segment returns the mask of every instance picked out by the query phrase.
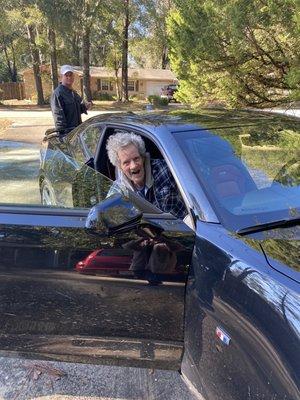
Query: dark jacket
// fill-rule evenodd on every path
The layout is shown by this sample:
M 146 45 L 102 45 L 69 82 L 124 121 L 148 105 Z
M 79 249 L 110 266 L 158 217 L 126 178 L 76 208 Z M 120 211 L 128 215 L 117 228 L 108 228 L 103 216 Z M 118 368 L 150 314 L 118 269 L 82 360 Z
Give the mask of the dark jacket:
M 78 126 L 82 122 L 81 117 L 81 113 L 87 113 L 87 109 L 81 98 L 78 93 L 73 90 L 68 88 L 61 84 L 53 91 L 51 98 L 51 108 L 53 116 L 56 129 L 65 133 L 69 132 L 69 131 Z

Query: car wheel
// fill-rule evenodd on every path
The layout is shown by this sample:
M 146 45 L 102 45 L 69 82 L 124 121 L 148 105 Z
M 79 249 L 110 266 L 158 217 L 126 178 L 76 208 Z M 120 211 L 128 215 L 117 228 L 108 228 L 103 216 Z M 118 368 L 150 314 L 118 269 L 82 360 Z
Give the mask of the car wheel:
M 45 179 L 41 184 L 40 191 L 41 189 L 41 199 L 42 205 L 49 206 L 53 206 L 57 205 L 57 203 L 53 189 L 50 185 Z

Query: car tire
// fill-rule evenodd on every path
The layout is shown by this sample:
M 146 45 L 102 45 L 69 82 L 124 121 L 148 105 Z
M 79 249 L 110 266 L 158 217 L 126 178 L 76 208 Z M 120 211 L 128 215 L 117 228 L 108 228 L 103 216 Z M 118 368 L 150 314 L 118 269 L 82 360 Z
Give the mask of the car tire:
M 57 203 L 54 191 L 50 184 L 49 183 L 46 179 L 44 179 L 41 184 L 40 187 L 41 197 L 41 201 L 42 205 L 47 206 L 55 206 L 58 204 Z

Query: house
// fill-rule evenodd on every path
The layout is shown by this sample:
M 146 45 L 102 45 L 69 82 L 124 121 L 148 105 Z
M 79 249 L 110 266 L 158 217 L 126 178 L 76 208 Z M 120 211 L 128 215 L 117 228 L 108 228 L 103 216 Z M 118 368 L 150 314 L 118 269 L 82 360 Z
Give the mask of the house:
M 178 82 L 175 76 L 171 70 L 155 69 L 128 68 L 128 88 L 129 96 L 135 96 L 140 99 L 144 99 L 151 95 L 155 94 L 159 95 L 163 86 Z M 121 70 L 118 71 L 118 78 L 116 79 L 114 70 L 104 67 L 90 67 L 90 75 L 92 95 L 95 100 L 101 94 L 106 93 L 113 96 L 117 94 L 117 83 L 121 88 Z M 25 89 L 25 97 L 29 99 L 36 99 L 36 93 L 33 70 L 28 68 L 22 72 Z M 42 65 L 41 72 L 44 94 L 45 99 L 49 98 L 52 91 L 50 72 L 50 65 Z M 82 78 L 83 74 L 82 67 L 74 66 L 75 74 L 74 89 L 82 95 Z

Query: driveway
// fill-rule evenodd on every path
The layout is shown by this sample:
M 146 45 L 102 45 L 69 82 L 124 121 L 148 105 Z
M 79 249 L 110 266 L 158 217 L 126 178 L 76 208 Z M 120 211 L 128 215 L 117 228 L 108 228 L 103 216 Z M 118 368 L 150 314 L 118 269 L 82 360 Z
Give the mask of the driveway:
M 0 135 L 0 139 L 39 144 L 43 137 L 45 130 L 54 126 L 52 115 L 50 109 L 28 110 L 15 110 L 0 108 L 0 125 L 2 118 L 12 121 L 12 124 L 10 128 Z M 93 116 L 108 112 L 110 111 L 92 111 L 88 111 L 88 115 L 82 114 L 83 121 Z
M 78 364 L 46 361 L 28 360 L 14 358 L 0 357 L 0 400 L 48 400 L 163 400 L 190 400 L 197 399 L 191 394 L 177 371 L 165 371 L 131 368 Z M 7 111 L 0 109 L 0 118 L 10 119 L 13 123 L 11 128 L 0 134 L 0 202 L 14 203 L 40 204 L 40 199 L 37 180 L 39 161 L 39 144 L 46 128 L 52 126 L 52 117 L 50 111 Z M 90 116 L 100 112 L 91 112 Z
M 266 111 L 274 112 L 277 113 L 281 113 L 292 116 L 300 118 L 300 109 L 298 108 L 290 108 L 282 109 L 284 108 L 278 109 L 274 109 L 274 108 L 272 109 L 267 109 Z

